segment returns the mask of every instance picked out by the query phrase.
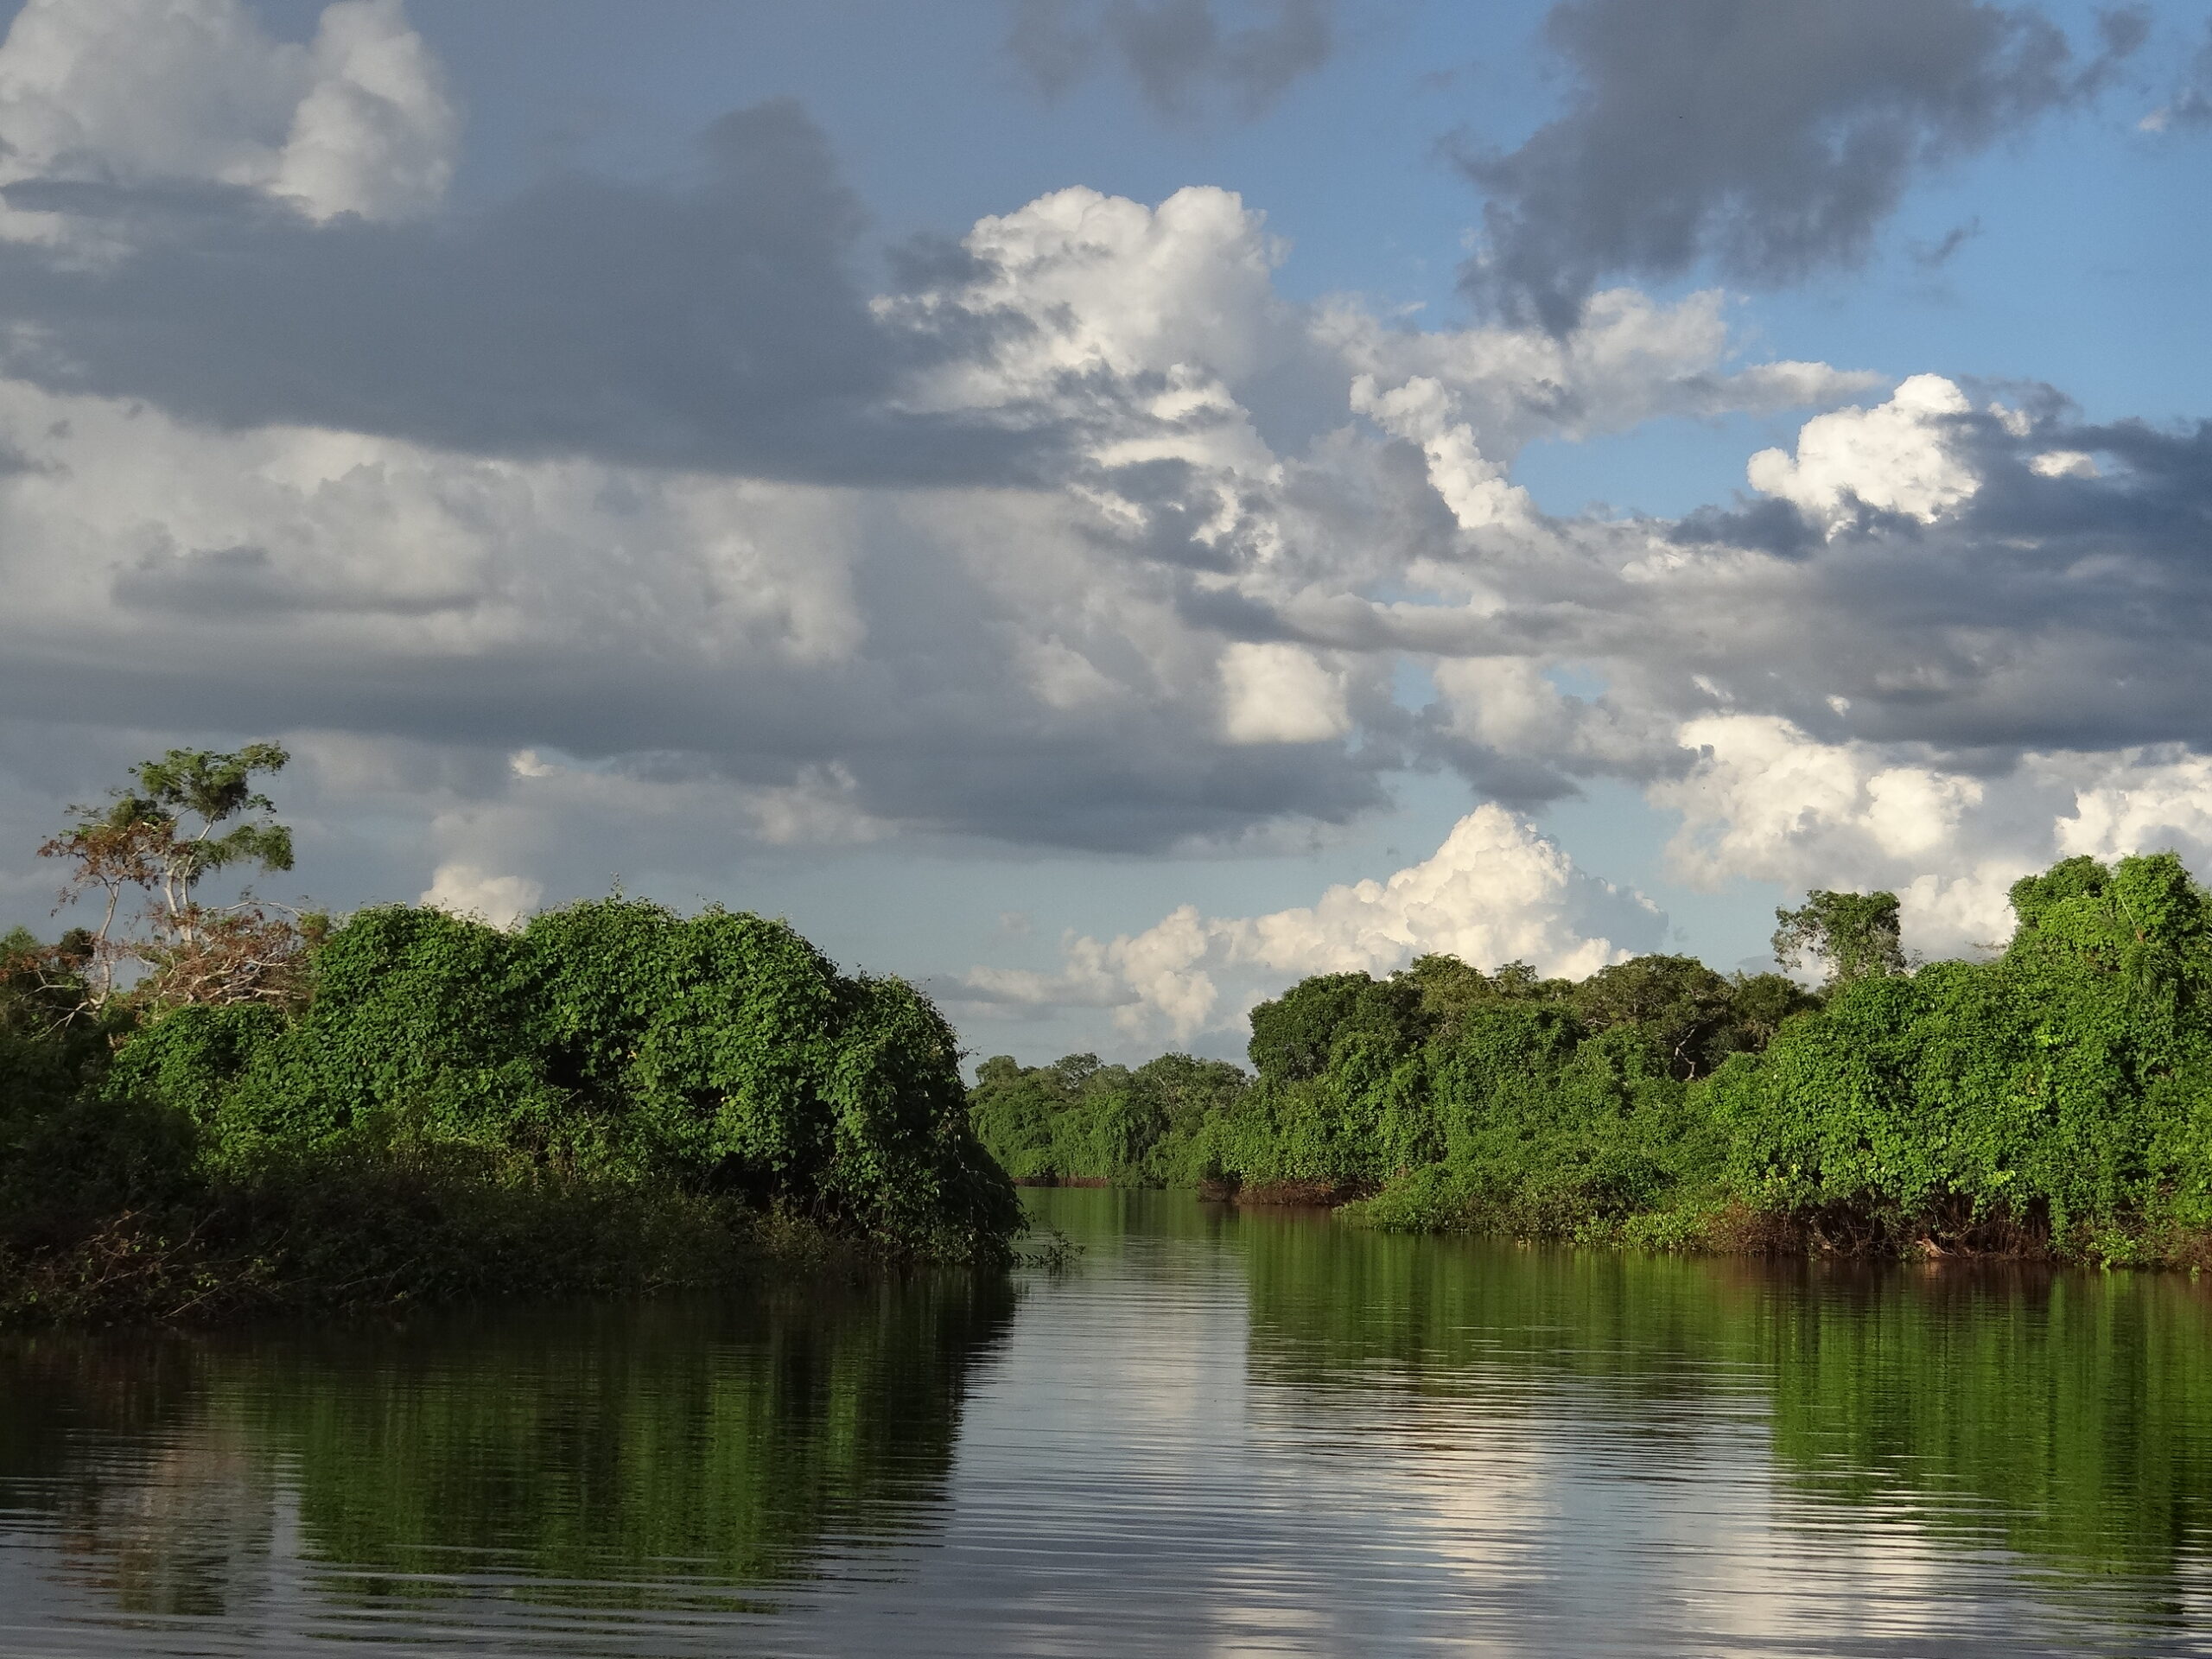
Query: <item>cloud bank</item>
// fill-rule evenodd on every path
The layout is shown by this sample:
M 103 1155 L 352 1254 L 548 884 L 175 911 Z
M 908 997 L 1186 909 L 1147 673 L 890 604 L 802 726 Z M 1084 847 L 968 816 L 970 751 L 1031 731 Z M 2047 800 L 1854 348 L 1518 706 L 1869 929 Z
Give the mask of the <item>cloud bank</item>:
M 1926 949 L 1992 937 L 2011 875 L 2066 850 L 2206 846 L 2212 428 L 2087 421 L 2061 392 L 1749 356 L 1712 291 L 1666 304 L 1599 276 L 1725 247 L 1765 271 L 1851 252 L 1911 173 L 2088 95 L 2097 79 L 2034 13 L 1923 7 L 1904 35 L 1925 50 L 1902 92 L 1897 42 L 1866 41 L 1854 67 L 1815 52 L 1827 8 L 1787 9 L 1793 33 L 1739 29 L 1726 73 L 1782 77 L 1691 154 L 1669 230 L 1536 220 L 1553 168 L 1572 208 L 1623 90 L 1633 21 L 1595 1 L 1558 14 L 1592 90 L 1501 175 L 1497 246 L 1538 249 L 1572 308 L 1441 327 L 1281 290 L 1287 248 L 1252 203 L 1204 186 L 1147 204 L 1072 187 L 981 219 L 955 241 L 908 248 L 890 285 L 856 274 L 864 219 L 820 130 L 792 103 L 738 111 L 704 133 L 692 176 L 646 185 L 569 174 L 488 207 L 443 202 L 460 118 L 432 54 L 391 0 L 343 0 L 290 44 L 225 0 L 30 6 L 0 47 L 0 132 L 9 139 L 0 252 L 0 677 L 21 826 L 151 744 L 283 726 L 301 755 L 307 846 L 344 850 L 347 812 L 390 826 L 378 876 L 491 915 L 606 880 L 613 863 L 709 885 L 746 849 L 893 845 L 1194 855 L 1288 843 L 1379 810 L 1407 771 L 1456 772 L 1480 805 L 1433 860 L 1271 916 L 1213 917 L 1198 902 L 1138 934 L 1074 943 L 1059 969 L 968 980 L 993 1007 L 1111 1006 L 1174 1036 L 1209 1029 L 1285 976 L 1439 949 L 1574 970 L 1662 937 L 1655 912 L 1578 871 L 1522 816 L 1594 780 L 1624 780 L 1682 819 L 1673 857 L 1686 880 L 1897 885 Z M 1681 417 L 1796 412 L 1794 439 L 1746 457 L 1743 491 L 1676 518 L 1548 514 L 1514 474 L 1525 447 Z M 1688 95 L 1657 47 L 1644 99 Z M 1797 219 L 1767 197 L 1803 188 Z
M 193 182 L 231 188 L 283 204 L 317 224 L 343 214 L 386 221 L 420 216 L 439 205 L 453 175 L 462 124 L 439 65 L 408 22 L 399 0 L 341 0 L 323 10 L 315 38 L 305 45 L 276 41 L 238 0 L 27 0 L 0 48 L 0 186 L 38 181 L 128 188 Z M 81 229 L 67 214 L 20 208 L 12 197 L 0 219 L 0 236 L 61 241 Z

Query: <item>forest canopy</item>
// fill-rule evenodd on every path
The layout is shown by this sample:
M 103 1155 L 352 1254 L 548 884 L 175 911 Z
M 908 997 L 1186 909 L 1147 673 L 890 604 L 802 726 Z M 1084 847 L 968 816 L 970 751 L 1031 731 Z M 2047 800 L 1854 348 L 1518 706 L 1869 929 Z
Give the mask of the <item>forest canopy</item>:
M 1203 1064 L 1176 1056 L 1127 1071 L 1077 1058 L 1048 1068 L 988 1061 L 972 1094 L 978 1134 L 1020 1178 L 1198 1185 L 1250 1198 L 1353 1202 L 1350 1215 L 1384 1226 L 1712 1249 L 1831 1249 L 1929 1255 L 1993 1250 L 2116 1262 L 2212 1261 L 2212 900 L 2171 853 L 2105 863 L 2074 857 L 2013 886 L 2014 936 L 1990 961 L 1909 962 L 1892 894 L 1819 893 L 1777 915 L 1777 955 L 1821 990 L 1781 974 L 1722 976 L 1689 957 L 1647 955 L 1568 982 L 1513 963 L 1492 973 L 1434 955 L 1382 979 L 1357 972 L 1313 976 L 1252 1010 L 1249 1074 L 1212 1071 L 1205 1094 L 1166 1111 L 1150 1078 Z

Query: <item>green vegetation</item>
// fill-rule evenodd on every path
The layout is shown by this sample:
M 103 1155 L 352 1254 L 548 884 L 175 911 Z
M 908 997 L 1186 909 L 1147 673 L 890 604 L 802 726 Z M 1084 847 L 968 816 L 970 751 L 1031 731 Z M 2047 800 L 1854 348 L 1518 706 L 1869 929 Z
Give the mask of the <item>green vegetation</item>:
M 258 745 L 238 755 L 174 753 L 48 849 L 73 861 L 70 890 L 102 898 L 102 923 L 48 946 L 11 937 L 0 985 L 0 1320 L 176 1316 L 256 1307 L 715 1283 L 791 1252 L 980 1262 L 1003 1261 L 1020 1217 L 1009 1185 L 969 1131 L 954 1034 L 924 996 L 900 981 L 844 976 L 785 924 L 713 909 L 689 919 L 620 897 L 550 912 L 512 932 L 426 908 L 375 906 L 338 924 L 278 913 L 251 899 L 210 907 L 194 892 L 203 874 L 230 861 L 288 867 L 289 836 L 276 823 L 219 824 L 270 804 L 246 786 L 251 773 L 282 766 L 283 751 Z
M 1049 1185 L 1083 1179 L 1137 1186 L 1196 1186 L 1218 1173 L 1205 1161 L 1205 1124 L 1243 1092 L 1246 1075 L 1232 1064 L 1171 1053 L 1135 1070 L 1100 1064 L 1096 1056 L 1079 1053 L 1046 1067 L 1021 1068 L 1004 1056 L 984 1062 L 972 1099 L 976 1131 L 1014 1180 Z
M 1796 973 L 1815 962 L 1827 966 L 1828 988 L 1871 976 L 1895 975 L 1906 971 L 1907 961 L 1902 943 L 1898 900 L 1893 893 L 1815 892 L 1799 910 L 1777 910 L 1778 927 L 1772 939 L 1773 953 L 1785 969 Z
M 1493 975 L 1435 956 L 1383 981 L 1354 973 L 1313 977 L 1253 1011 L 1249 1081 L 1217 1074 L 1175 1112 L 1131 1109 L 1153 1063 L 1102 1087 L 1088 1058 L 1034 1071 L 991 1060 L 973 1096 L 978 1134 L 1016 1172 L 1241 1188 L 1247 1197 L 1358 1201 L 1351 1213 L 1375 1225 L 1686 1248 L 1902 1254 L 2043 1254 L 2102 1262 L 2197 1264 L 2212 1240 L 2212 901 L 2171 854 L 2102 863 L 2076 857 L 2015 885 L 2016 936 L 1993 961 L 1934 963 L 1908 972 L 1892 895 L 1815 893 L 1800 910 L 1778 912 L 1777 952 L 1829 969 L 1820 996 L 1777 975 L 1722 976 L 1688 957 L 1645 956 L 1570 984 L 1513 964 Z

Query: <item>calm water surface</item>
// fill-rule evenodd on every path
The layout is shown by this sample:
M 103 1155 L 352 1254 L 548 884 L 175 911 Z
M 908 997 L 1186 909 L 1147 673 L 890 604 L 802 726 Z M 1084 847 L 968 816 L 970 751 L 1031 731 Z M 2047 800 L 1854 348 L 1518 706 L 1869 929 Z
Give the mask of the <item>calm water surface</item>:
M 1375 1236 L 1306 1214 L 1226 1211 L 1175 1194 L 1033 1193 L 1039 1214 L 1087 1246 L 1069 1273 L 725 1300 L 172 1339 L 21 1339 L 0 1347 L 0 1652 L 12 1656 L 300 1654 L 1490 1655 L 2212 1654 L 2212 1294 L 2177 1276 L 1835 1272 Z

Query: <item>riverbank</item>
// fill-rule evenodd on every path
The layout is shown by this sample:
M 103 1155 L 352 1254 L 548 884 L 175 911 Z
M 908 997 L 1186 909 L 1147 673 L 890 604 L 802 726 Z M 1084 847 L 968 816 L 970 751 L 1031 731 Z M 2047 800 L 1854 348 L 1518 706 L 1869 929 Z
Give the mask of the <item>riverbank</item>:
M 1937 1258 L 1953 1255 L 2186 1268 L 2212 1264 L 2212 901 L 2170 854 L 2103 864 L 2074 858 L 2013 886 L 2016 932 L 1994 960 L 1907 964 L 1890 895 L 1814 894 L 1794 926 L 1858 918 L 1868 937 L 1822 946 L 1853 968 L 1814 995 L 1780 974 L 1723 976 L 1686 957 L 1640 957 L 1576 982 L 1541 978 L 1522 963 L 1488 975 L 1451 957 L 1427 957 L 1384 980 L 1354 972 L 1312 977 L 1251 1011 L 1251 1071 L 1174 1055 L 1129 1069 L 1075 1055 L 1048 1067 L 986 1061 L 970 1099 L 978 1135 L 1016 1173 L 1339 1205 L 1346 1218 L 1388 1230 L 1470 1233 L 1680 1251 Z
M 410 906 L 363 911 L 315 942 L 288 1000 L 172 1004 L 114 999 L 88 1017 L 82 986 L 22 952 L 0 995 L 0 1324 L 213 1320 L 266 1312 L 711 1287 L 776 1271 L 925 1262 L 1004 1267 L 1023 1220 L 1009 1182 L 968 1129 L 955 1036 L 927 1000 L 902 982 L 844 976 L 785 925 L 714 910 L 686 919 L 652 905 L 616 899 L 546 913 L 516 932 Z
M 1593 1219 L 1572 1209 L 1488 1205 L 1445 1184 L 1415 1176 L 1383 1185 L 1280 1180 L 1243 1186 L 1228 1180 L 1206 1181 L 1192 1188 L 1161 1189 L 1099 1177 L 1024 1183 L 1036 1187 L 1163 1191 L 1205 1203 L 1262 1211 L 1325 1211 L 1338 1221 L 1381 1231 L 1432 1234 L 1685 1255 L 1774 1258 L 2126 1266 L 2198 1271 L 2212 1268 L 2212 1232 L 2176 1229 L 2106 1237 L 2099 1255 L 2059 1245 L 2048 1234 L 1998 1213 L 1977 1218 L 1956 1213 L 1930 1221 L 1840 1206 L 1813 1213 L 1762 1212 L 1734 1198 Z
M 788 1274 L 880 1271 L 903 1263 L 906 1255 L 797 1217 L 760 1211 L 728 1198 L 572 1178 L 488 1179 L 463 1166 L 421 1161 L 338 1164 L 251 1185 L 219 1187 L 167 1206 L 124 1210 L 60 1227 L 16 1223 L 0 1252 L 0 1329 L 227 1323 L 282 1314 L 351 1314 L 425 1305 L 582 1296 L 643 1296 L 729 1287 Z

